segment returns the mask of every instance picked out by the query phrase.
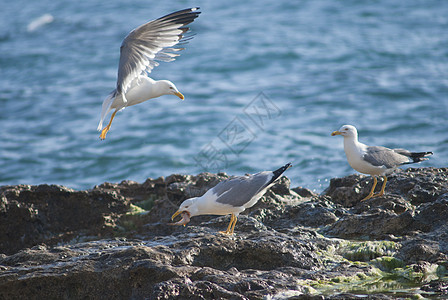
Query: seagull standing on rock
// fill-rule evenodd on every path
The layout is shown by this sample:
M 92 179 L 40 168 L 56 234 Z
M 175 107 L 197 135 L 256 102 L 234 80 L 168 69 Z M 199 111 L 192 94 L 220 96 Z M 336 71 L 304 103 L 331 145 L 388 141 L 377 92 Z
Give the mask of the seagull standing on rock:
M 221 233 L 231 235 L 233 234 L 238 215 L 246 209 L 254 206 L 257 202 L 274 183 L 287 169 L 291 167 L 290 163 L 274 171 L 266 171 L 255 174 L 235 177 L 224 181 L 207 191 L 203 196 L 191 198 L 184 201 L 180 206 L 176 213 L 173 213 L 172 220 L 181 213 L 182 219 L 175 223 L 170 225 L 185 225 L 190 221 L 190 217 L 201 215 L 224 215 L 231 214 L 231 219 L 229 224 L 227 230 Z
M 387 181 L 386 175 L 395 171 L 397 167 L 402 165 L 416 163 L 427 160 L 427 156 L 434 154 L 431 152 L 413 152 L 403 149 L 391 149 L 380 146 L 368 146 L 358 141 L 358 136 L 357 129 L 351 125 L 344 125 L 337 131 L 332 132 L 331 136 L 340 135 L 344 136 L 344 149 L 348 161 L 351 167 L 361 173 L 368 174 L 372 176 L 374 180 L 373 186 L 369 194 L 363 199 L 361 201 L 367 200 L 373 197 L 383 196 Z M 374 194 L 374 191 L 377 184 L 377 180 L 376 176 L 382 176 L 384 181 L 381 190 L 378 194 Z
M 158 61 L 170 62 L 180 55 L 175 52 L 185 49 L 183 48 L 172 48 L 180 42 L 184 42 L 190 39 L 183 36 L 190 29 L 184 26 L 194 21 L 200 13 L 197 8 L 191 8 L 172 13 L 158 19 L 151 21 L 140 26 L 130 32 L 123 41 L 120 48 L 120 56 L 116 89 L 112 91 L 102 104 L 102 108 L 100 121 L 97 130 L 101 132 L 100 139 L 104 140 L 114 118 L 117 112 L 128 106 L 132 106 L 163 95 L 176 95 L 183 101 L 184 97 L 172 82 L 167 80 L 153 80 L 148 75 L 154 67 L 158 66 Z M 112 109 L 115 109 L 107 126 L 103 128 L 103 123 L 106 116 Z

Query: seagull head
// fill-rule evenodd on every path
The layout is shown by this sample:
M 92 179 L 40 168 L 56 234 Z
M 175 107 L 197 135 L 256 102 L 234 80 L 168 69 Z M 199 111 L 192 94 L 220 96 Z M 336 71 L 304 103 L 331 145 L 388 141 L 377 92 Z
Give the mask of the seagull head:
M 175 85 L 171 81 L 165 80 L 160 80 L 158 81 L 157 82 L 157 88 L 159 91 L 160 95 L 173 95 L 177 96 L 182 100 L 184 100 L 184 95 L 178 91 L 178 90 Z
M 174 220 L 174 218 L 180 214 L 187 214 L 189 219 L 192 216 L 198 215 L 198 209 L 196 203 L 197 196 L 186 200 L 182 202 L 177 211 L 172 215 L 171 219 Z
M 345 137 L 357 137 L 357 130 L 354 126 L 350 125 L 344 125 L 337 131 L 333 131 L 331 135 L 333 136 L 337 135 L 341 135 Z

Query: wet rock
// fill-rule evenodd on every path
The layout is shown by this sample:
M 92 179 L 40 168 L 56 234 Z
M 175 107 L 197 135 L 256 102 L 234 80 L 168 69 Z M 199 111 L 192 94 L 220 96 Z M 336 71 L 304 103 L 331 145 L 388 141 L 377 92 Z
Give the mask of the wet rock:
M 338 217 L 334 214 L 335 209 L 326 202 L 313 202 L 309 201 L 292 207 L 288 209 L 289 220 L 297 225 L 305 226 L 310 227 L 318 227 L 327 225 L 332 224 L 338 220 Z
M 328 234 L 332 236 L 351 239 L 355 238 L 370 239 L 386 239 L 391 235 L 403 235 L 407 233 L 413 221 L 413 214 L 410 212 L 399 214 L 389 211 L 381 210 L 374 210 L 370 213 L 366 213 L 355 215 L 349 215 L 340 219 L 331 226 L 326 232 Z
M 422 290 L 428 292 L 439 295 L 448 295 L 448 282 L 446 281 L 438 280 L 434 280 L 427 284 L 422 287 Z
M 440 169 L 431 168 L 415 169 L 410 168 L 404 171 L 400 171 L 390 176 L 385 195 L 364 201 L 359 201 L 360 195 L 367 192 L 360 192 L 358 188 L 363 185 L 365 178 L 359 175 L 353 175 L 343 178 L 331 180 L 330 186 L 325 193 L 334 202 L 346 207 L 348 212 L 330 227 L 326 232 L 333 236 L 345 238 L 360 238 L 383 239 L 391 235 L 397 236 L 414 235 L 420 231 L 427 232 L 432 231 L 445 224 L 448 214 L 446 190 L 447 190 L 448 169 L 444 168 Z
M 227 240 L 217 239 L 215 243 L 200 249 L 200 253 L 196 257 L 193 264 L 199 266 L 207 266 L 215 269 L 224 270 L 234 267 L 241 269 L 272 270 L 280 267 L 291 266 L 309 270 L 318 267 L 319 263 L 319 259 L 313 254 L 314 247 L 298 240 L 291 238 L 284 234 L 278 233 L 274 234 L 267 232 L 263 232 L 258 234 L 246 236 L 244 240 Z
M 248 299 L 240 294 L 235 292 L 229 291 L 214 283 L 207 281 L 200 281 L 192 282 L 187 279 L 176 279 L 160 283 L 154 286 L 154 290 L 151 294 L 150 299 Z
M 433 201 L 440 196 L 448 192 L 447 181 L 448 183 L 448 168 L 410 168 L 406 170 L 398 170 L 393 174 L 388 176 L 388 180 L 386 188 L 386 194 L 394 194 L 403 197 L 409 201 L 414 205 Z M 337 178 L 331 179 L 329 187 L 323 193 L 330 196 L 333 202 L 341 204 L 346 207 L 350 207 L 354 206 L 369 193 L 373 183 L 372 176 L 356 175 L 351 175 L 343 178 Z M 380 178 L 376 191 L 379 192 L 381 182 Z
M 244 215 L 240 215 L 237 220 L 236 231 L 237 232 L 241 231 L 247 233 L 256 233 L 268 230 L 267 226 L 261 222 L 256 218 Z M 199 224 L 201 227 L 212 228 L 218 231 L 225 231 L 230 221 L 230 216 L 220 216 L 215 218 L 211 217 L 208 221 L 203 222 Z
M 300 197 L 307 198 L 317 197 L 318 195 L 309 189 L 302 187 L 295 187 L 297 188 L 292 188 L 291 190 L 298 194 Z
M 425 168 L 403 170 L 389 176 L 389 182 L 384 196 L 360 202 L 370 191 L 372 177 L 356 175 L 331 180 L 329 188 L 320 196 L 304 188 L 291 189 L 289 179 L 283 176 L 253 207 L 239 215 L 234 236 L 219 234 L 228 227 L 229 216 L 195 216 L 187 226 L 168 226 L 171 217 L 182 201 L 190 197 L 199 196 L 229 176 L 225 174 L 174 175 L 147 180 L 143 183 L 127 181 L 99 185 L 88 191 L 76 191 L 59 186 L 0 186 L 0 263 L 0 299 L 28 298 L 157 299 L 359 299 L 360 295 L 369 299 L 390 299 L 411 297 L 416 290 L 407 292 L 403 281 L 412 281 L 411 286 L 421 285 L 420 292 L 443 297 L 446 293 L 446 269 L 448 265 L 448 169 Z M 397 294 L 385 293 L 387 287 L 404 292 Z M 388 278 L 381 286 L 381 276 Z M 398 278 L 396 282 L 390 284 L 390 278 Z
M 369 179 L 362 175 L 352 175 L 342 178 L 334 178 L 330 180 L 330 184 L 328 188 L 322 194 L 330 196 L 334 203 L 342 204 L 345 207 L 351 207 L 357 204 L 363 198 L 361 193 L 367 189 L 366 197 L 369 191 L 366 187 L 368 183 L 373 181 Z
M 33 296 L 25 293 L 20 287 L 26 281 L 27 291 L 37 292 L 40 288 L 39 297 L 60 298 L 69 297 L 114 298 L 118 295 L 125 298 L 158 298 L 191 296 L 218 297 L 230 296 L 244 299 L 249 294 L 261 296 L 292 284 L 294 278 L 276 269 L 289 265 L 307 270 L 316 269 L 320 264 L 312 246 L 304 244 L 297 244 L 293 238 L 283 235 L 283 243 L 278 244 L 270 242 L 277 237 L 266 234 L 260 237 L 255 235 L 244 238 L 197 234 L 185 236 L 179 235 L 150 242 L 106 240 L 56 248 L 39 247 L 33 250 L 24 250 L 16 254 L 0 259 L 0 264 L 7 269 L 0 275 L 0 295 L 2 299 Z
M 448 192 L 448 188 L 446 184 L 448 181 L 448 168 L 410 168 L 391 175 L 389 179 L 387 188 L 395 193 L 399 193 L 408 200 L 411 204 L 416 205 L 433 201 L 442 195 Z
M 441 226 L 445 226 L 447 224 L 448 216 L 448 193 L 442 195 L 434 201 L 420 205 L 416 211 L 417 214 L 415 218 L 418 223 L 419 221 L 419 228 L 425 231 L 429 231 L 434 230 Z
M 397 299 L 397 298 L 383 294 L 370 295 L 361 298 L 359 295 L 355 295 L 347 293 L 340 293 L 342 294 L 338 294 L 325 297 L 320 295 L 312 296 L 308 295 L 304 295 L 290 298 L 287 299 L 292 300 L 325 300 L 323 299 L 330 300 L 357 300 L 361 299 L 376 300 L 380 300 Z
M 290 181 L 287 177 L 283 176 L 281 176 L 269 190 L 268 193 L 272 193 L 276 195 L 283 196 L 296 196 L 296 194 L 291 190 L 290 189 Z
M 115 192 L 101 193 L 95 190 L 91 191 L 75 191 L 62 186 L 48 185 L 31 186 L 27 185 L 5 186 L 0 188 L 1 205 L 0 216 L 0 252 L 11 254 L 25 247 L 31 247 L 40 243 L 54 244 L 60 241 L 67 241 L 77 237 L 81 232 L 83 236 L 101 236 L 111 234 L 112 230 L 119 215 L 129 210 L 129 203 L 126 199 Z
M 422 240 L 414 239 L 416 240 L 404 241 L 397 257 L 409 264 L 415 264 L 423 261 L 431 263 L 446 261 L 448 258 L 447 254 L 441 253 L 440 250 L 439 243 L 435 241 Z

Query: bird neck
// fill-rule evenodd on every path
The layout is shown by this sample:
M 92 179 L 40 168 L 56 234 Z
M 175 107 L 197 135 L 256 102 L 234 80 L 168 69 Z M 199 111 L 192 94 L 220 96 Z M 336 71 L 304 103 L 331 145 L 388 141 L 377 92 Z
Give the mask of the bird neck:
M 190 217 L 191 217 L 199 215 L 199 208 L 200 204 L 198 200 L 201 198 L 199 197 L 195 197 L 197 198 L 190 198 L 193 202 L 188 211 L 190 213 Z
M 344 150 L 348 156 L 348 152 L 349 153 L 359 152 L 359 150 L 361 147 L 361 146 L 358 140 L 358 136 L 356 135 L 352 135 L 354 136 L 344 136 Z
M 194 203 L 191 207 L 190 210 L 191 216 L 200 215 L 214 214 L 218 214 L 219 215 L 221 213 L 216 213 L 216 207 L 215 209 L 214 201 L 210 201 L 209 196 L 211 195 L 206 193 L 202 196 L 195 199 Z
M 154 81 L 153 84 L 152 91 L 155 96 L 154 98 L 157 97 L 161 97 L 159 96 L 165 95 L 167 94 L 166 89 L 166 84 L 164 81 L 160 80 L 158 81 Z

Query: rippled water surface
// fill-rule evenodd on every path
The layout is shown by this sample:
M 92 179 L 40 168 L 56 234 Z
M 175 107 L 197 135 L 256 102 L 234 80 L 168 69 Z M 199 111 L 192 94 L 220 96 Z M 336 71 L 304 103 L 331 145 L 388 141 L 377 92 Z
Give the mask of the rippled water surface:
M 331 137 L 330 133 L 346 123 L 358 126 L 361 141 L 365 143 L 435 152 L 434 157 L 419 166 L 447 166 L 448 144 L 448 1 L 436 1 L 333 1 L 329 0 L 225 1 L 31 1 L 17 0 L 1 6 L 0 16 L 0 184 L 25 184 L 56 183 L 79 189 L 90 188 L 105 181 L 117 182 L 127 179 L 143 182 L 147 177 L 166 176 L 173 173 L 196 174 L 205 171 L 223 171 L 235 175 L 274 169 L 292 160 L 295 166 L 286 172 L 294 186 L 303 186 L 320 191 L 327 187 L 329 178 L 355 173 L 346 163 L 341 137 Z M 127 109 L 118 114 L 105 141 L 100 141 L 96 130 L 102 101 L 115 85 L 120 43 L 129 31 L 142 23 L 176 10 L 200 5 L 202 13 L 191 27 L 196 35 L 175 62 L 163 63 L 152 71 L 152 78 L 172 80 L 187 99 L 182 102 L 176 97 L 164 96 Z

